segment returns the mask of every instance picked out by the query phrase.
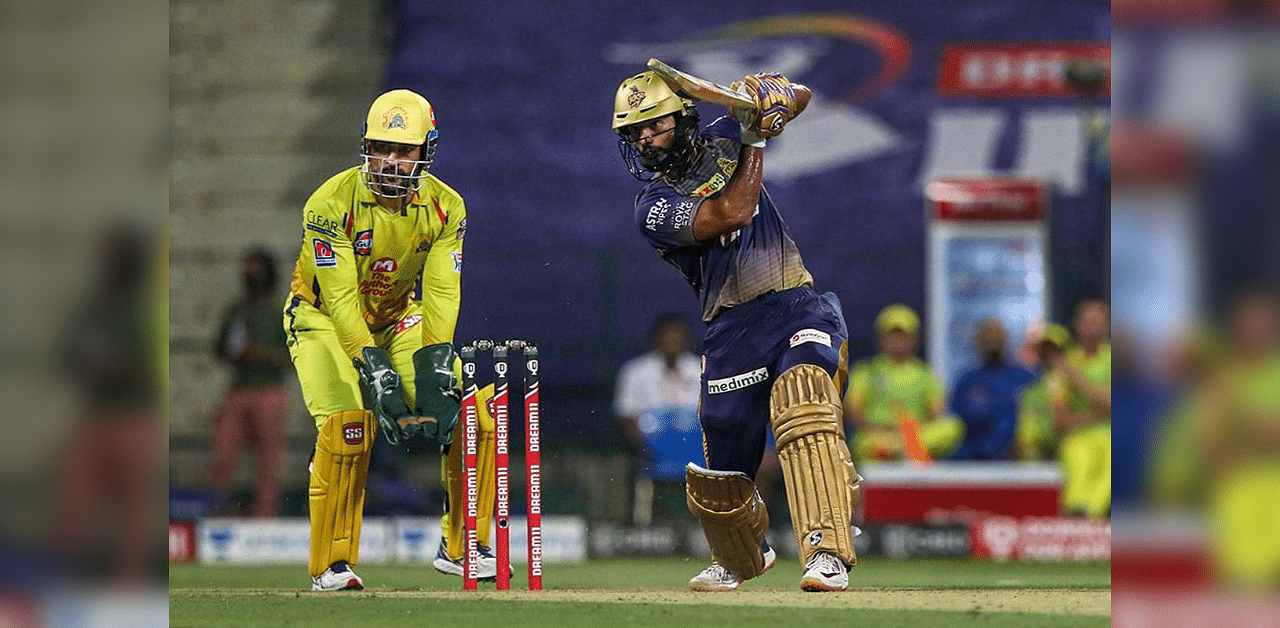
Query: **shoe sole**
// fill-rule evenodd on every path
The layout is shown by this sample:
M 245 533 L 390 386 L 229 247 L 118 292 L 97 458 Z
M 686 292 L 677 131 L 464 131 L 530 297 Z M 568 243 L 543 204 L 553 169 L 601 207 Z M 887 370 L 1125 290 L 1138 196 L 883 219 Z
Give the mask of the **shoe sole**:
M 361 581 L 355 578 L 351 578 L 345 586 L 334 588 L 324 588 L 313 583 L 312 592 L 318 592 L 340 591 L 349 590 L 363 590 L 364 588 Z
M 831 592 L 844 591 L 848 589 L 848 584 L 840 585 L 830 585 L 819 580 L 802 579 L 800 587 L 803 591 L 810 592 Z

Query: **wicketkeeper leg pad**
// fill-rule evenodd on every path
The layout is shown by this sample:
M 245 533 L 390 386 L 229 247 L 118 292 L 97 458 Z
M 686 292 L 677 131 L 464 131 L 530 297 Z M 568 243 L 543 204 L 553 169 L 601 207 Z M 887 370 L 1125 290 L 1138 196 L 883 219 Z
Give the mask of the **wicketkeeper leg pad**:
M 495 424 L 488 405 L 494 394 L 494 386 L 490 384 L 478 390 L 476 396 L 478 429 L 477 434 L 477 540 L 480 545 L 489 546 L 491 525 L 494 513 L 496 488 L 495 481 Z M 442 520 L 442 529 L 449 557 L 455 560 L 461 560 L 465 550 L 465 529 L 466 487 L 463 473 L 464 435 L 464 421 L 459 420 L 455 428 L 455 434 L 447 456 L 442 456 L 442 473 L 448 498 L 448 504 Z
M 809 364 L 798 364 L 779 376 L 771 389 L 771 420 L 787 492 L 800 561 L 804 565 L 816 551 L 831 552 L 850 566 L 856 561 L 851 528 L 854 505 L 861 499 L 858 480 L 842 430 L 840 398 L 832 379 L 822 368 Z
M 686 468 L 686 493 L 688 509 L 701 521 L 714 561 L 745 580 L 760 575 L 766 566 L 761 547 L 768 527 L 767 508 L 758 494 L 755 483 L 744 473 L 738 472 L 708 470 L 690 462 Z
M 358 550 L 370 453 L 377 426 L 372 411 L 355 410 L 332 414 L 319 429 L 309 482 L 309 504 L 311 529 L 309 570 L 312 577 L 319 577 L 333 562 L 344 561 L 353 564 L 358 563 Z

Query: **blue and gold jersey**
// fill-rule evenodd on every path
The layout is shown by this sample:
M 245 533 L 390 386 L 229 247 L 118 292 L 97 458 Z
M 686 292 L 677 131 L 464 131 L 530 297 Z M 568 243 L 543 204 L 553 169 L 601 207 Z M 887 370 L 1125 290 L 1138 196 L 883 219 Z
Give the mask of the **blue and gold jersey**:
M 423 345 L 452 341 L 459 310 L 463 239 L 466 227 L 466 212 L 462 196 L 432 175 L 426 177 L 411 202 L 395 213 L 381 206 L 369 190 L 358 167 L 350 168 L 329 179 L 315 192 L 305 205 L 301 250 L 291 279 L 288 305 L 294 301 L 307 302 L 331 318 L 343 349 L 352 358 L 363 348 L 375 346 L 372 334 L 400 321 L 408 313 L 421 276 L 422 323 Z
M 676 181 L 661 175 L 642 190 L 636 201 L 635 217 L 640 231 L 665 260 L 677 267 L 699 296 L 703 321 L 710 321 L 723 309 L 748 302 L 763 294 L 812 284 L 812 277 L 805 267 L 786 226 L 767 192 L 762 187 L 751 225 L 702 243 L 693 236 L 693 220 L 704 199 L 716 197 L 726 186 L 736 167 L 740 146 L 738 121 L 724 116 L 702 130 L 705 143 L 689 173 Z

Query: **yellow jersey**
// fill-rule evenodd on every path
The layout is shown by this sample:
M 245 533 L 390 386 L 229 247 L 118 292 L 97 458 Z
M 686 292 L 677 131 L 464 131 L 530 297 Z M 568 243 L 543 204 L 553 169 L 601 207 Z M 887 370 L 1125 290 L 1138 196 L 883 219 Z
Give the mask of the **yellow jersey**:
M 321 185 L 305 204 L 301 248 L 290 283 L 291 298 L 307 302 L 332 319 L 340 344 L 349 357 L 356 357 L 364 347 L 376 346 L 372 335 L 400 321 L 409 311 L 420 280 L 423 345 L 452 341 L 459 310 L 463 244 L 466 228 L 466 212 L 462 196 L 433 175 L 426 176 L 416 194 L 401 210 L 393 212 L 378 204 L 358 166 L 340 172 Z

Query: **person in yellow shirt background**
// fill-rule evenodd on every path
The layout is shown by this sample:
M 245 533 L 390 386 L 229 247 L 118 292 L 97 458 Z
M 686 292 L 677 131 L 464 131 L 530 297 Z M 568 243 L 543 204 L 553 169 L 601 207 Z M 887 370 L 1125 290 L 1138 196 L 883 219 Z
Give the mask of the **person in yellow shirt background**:
M 1066 385 L 1062 390 L 1055 386 L 1048 393 L 1054 428 L 1062 434 L 1058 457 L 1064 476 L 1062 504 L 1065 513 L 1103 519 L 1109 515 L 1111 506 L 1111 378 L 1110 313 L 1108 303 L 1099 299 L 1084 299 L 1077 304 L 1074 319 L 1076 344 L 1051 362 L 1049 368 L 1065 380 Z
M 1061 362 L 1061 358 L 1072 345 L 1070 330 L 1061 325 L 1049 323 L 1041 333 L 1039 341 L 1035 344 L 1037 356 L 1042 369 L 1040 377 L 1023 394 L 1020 400 L 1016 437 L 1019 460 L 1055 460 L 1061 435 L 1054 425 L 1050 398 L 1066 401 L 1069 386 L 1064 374 L 1051 367 Z
M 914 443 L 904 441 L 904 422 L 918 426 L 918 442 L 931 458 L 945 458 L 959 446 L 964 434 L 963 422 L 946 414 L 946 393 L 943 385 L 916 353 L 920 340 L 918 315 L 907 305 L 895 304 L 883 309 L 875 321 L 880 353 L 871 358 L 857 363 L 852 370 L 844 402 L 845 423 L 850 430 L 850 448 L 856 460 L 893 460 L 907 458 Z

